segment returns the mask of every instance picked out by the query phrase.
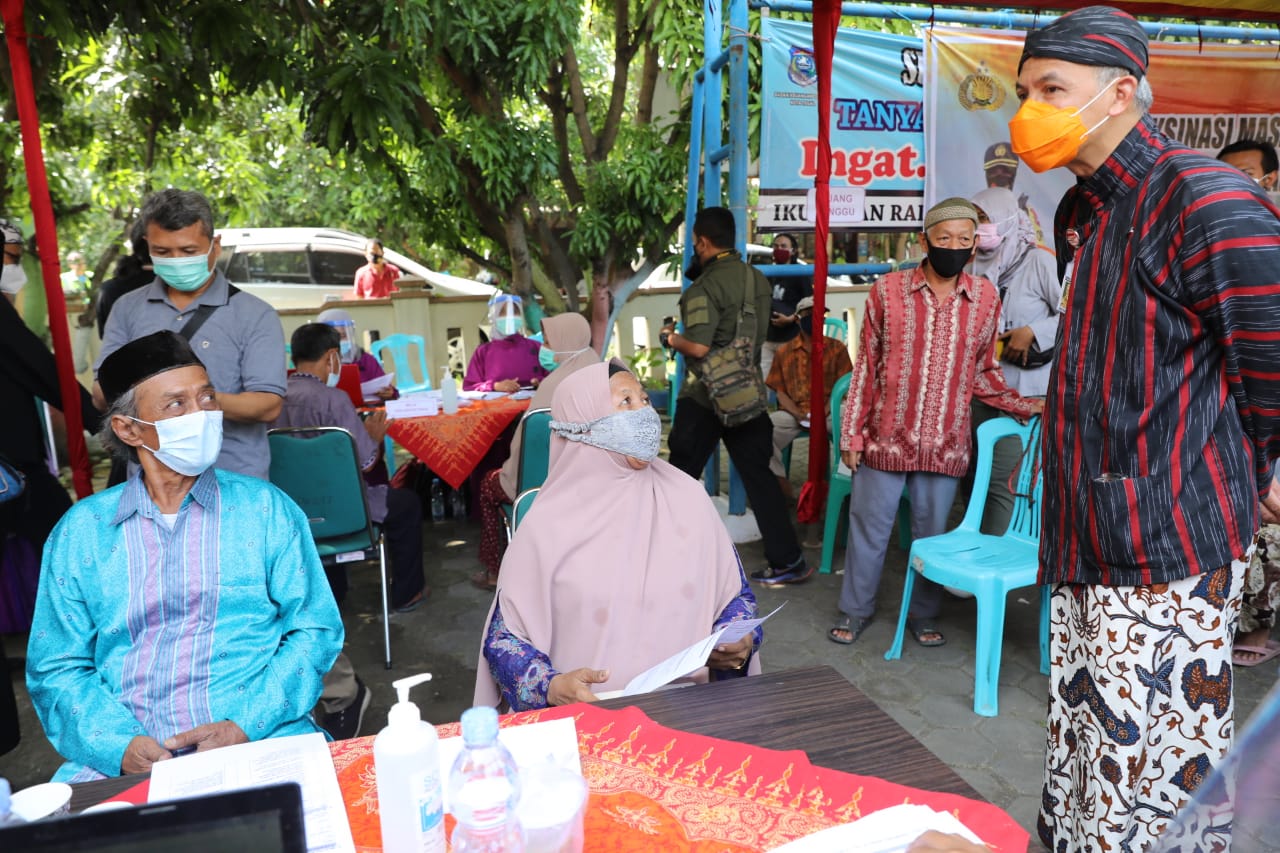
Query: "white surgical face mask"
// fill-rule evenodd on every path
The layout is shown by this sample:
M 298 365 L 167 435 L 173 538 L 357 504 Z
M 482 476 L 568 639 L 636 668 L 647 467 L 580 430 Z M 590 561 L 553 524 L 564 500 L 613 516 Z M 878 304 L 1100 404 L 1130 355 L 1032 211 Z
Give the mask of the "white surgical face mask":
M 326 380 L 326 385 L 331 388 L 336 387 L 340 379 L 341 363 L 340 359 L 337 366 L 331 366 L 329 374 Z
M 0 272 L 0 291 L 6 294 L 15 295 L 27 284 L 27 277 L 23 268 L 20 264 L 5 264 Z
M 223 429 L 223 411 L 200 410 L 191 413 L 154 422 L 133 418 L 136 422 L 155 426 L 160 445 L 156 450 L 143 445 L 160 462 L 177 473 L 187 476 L 198 476 L 211 466 L 217 458 L 221 449 Z

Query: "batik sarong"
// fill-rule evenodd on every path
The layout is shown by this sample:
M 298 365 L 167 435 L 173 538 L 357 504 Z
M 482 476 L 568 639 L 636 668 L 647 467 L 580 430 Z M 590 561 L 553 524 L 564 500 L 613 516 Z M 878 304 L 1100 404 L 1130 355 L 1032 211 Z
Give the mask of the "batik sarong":
M 1051 608 L 1051 692 L 1047 725 L 1046 771 L 1038 829 L 1042 840 L 1055 853 L 1071 851 L 1145 851 L 1231 746 L 1233 724 L 1231 649 L 1248 555 L 1228 566 L 1169 584 L 1122 587 L 1062 584 L 1053 594 Z M 1228 840 L 1206 837 L 1202 850 L 1215 850 Z M 1227 836 L 1229 823 L 1207 831 Z

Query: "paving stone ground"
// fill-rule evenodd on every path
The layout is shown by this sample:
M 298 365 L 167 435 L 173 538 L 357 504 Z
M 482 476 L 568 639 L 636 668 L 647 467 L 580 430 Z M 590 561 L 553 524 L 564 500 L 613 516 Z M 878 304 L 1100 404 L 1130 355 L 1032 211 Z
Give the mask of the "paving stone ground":
M 997 717 L 981 717 L 972 713 L 976 608 L 972 600 L 946 600 L 939 623 L 948 640 L 942 648 L 922 648 L 908 637 L 900 660 L 885 661 L 899 605 L 906 555 L 894 542 L 890 548 L 875 621 L 852 647 L 831 643 L 824 634 L 835 618 L 841 575 L 818 575 L 804 585 L 757 592 L 764 613 L 786 600 L 787 606 L 768 624 L 762 661 L 767 668 L 780 669 L 826 664 L 836 668 L 989 800 L 1003 808 L 1034 835 L 1041 780 L 1048 679 L 1039 672 L 1037 631 L 1038 593 L 1035 589 L 1015 590 L 1008 598 Z M 478 523 L 426 523 L 425 552 L 432 595 L 428 603 L 413 613 L 391 615 L 394 669 L 383 669 L 377 571 L 372 565 L 351 569 L 352 590 L 344 607 L 349 651 L 359 673 L 374 693 L 362 732 L 378 732 L 395 697 L 390 681 L 422 671 L 433 672 L 433 681 L 414 692 L 425 717 L 434 722 L 455 721 L 471 702 L 481 630 L 490 596 L 470 585 L 467 578 L 477 569 Z M 20 748 L 0 758 L 0 776 L 8 777 L 16 789 L 48 779 L 59 763 L 32 711 L 21 676 L 15 679 L 25 733 Z M 1247 719 L 1276 678 L 1276 667 L 1236 668 L 1237 720 Z M 747 571 L 765 566 L 762 549 L 758 542 L 739 547 Z M 10 657 L 23 654 L 25 635 L 3 637 Z M 805 462 L 802 448 L 793 463 L 793 481 L 801 482 Z M 820 560 L 819 547 L 805 548 L 811 562 Z M 843 559 L 843 542 L 836 550 L 836 569 Z

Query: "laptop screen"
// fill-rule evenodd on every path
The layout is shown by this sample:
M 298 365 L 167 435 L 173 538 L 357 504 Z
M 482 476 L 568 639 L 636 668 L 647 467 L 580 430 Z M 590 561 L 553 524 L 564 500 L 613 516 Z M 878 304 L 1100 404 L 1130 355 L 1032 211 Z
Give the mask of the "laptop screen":
M 306 847 L 300 786 L 291 783 L 189 799 L 86 814 L 55 820 L 36 822 L 0 830 L 0 849 L 30 851 L 34 853 L 61 851 L 80 853 L 163 853 L 180 850 L 184 853 L 222 853 L 227 850 L 242 853 L 305 853 Z

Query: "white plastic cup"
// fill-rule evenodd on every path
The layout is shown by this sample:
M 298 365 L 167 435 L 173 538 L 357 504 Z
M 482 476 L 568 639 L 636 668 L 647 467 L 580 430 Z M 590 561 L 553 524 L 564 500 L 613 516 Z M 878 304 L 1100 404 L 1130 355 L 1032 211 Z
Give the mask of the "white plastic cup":
M 550 763 L 521 770 L 522 793 L 518 808 L 518 814 L 526 839 L 525 853 L 582 853 L 584 846 L 584 817 L 588 794 L 587 785 L 582 775 Z
M 11 812 L 28 822 L 59 817 L 69 814 L 72 789 L 68 783 L 50 782 L 29 787 L 12 795 L 11 804 Z

